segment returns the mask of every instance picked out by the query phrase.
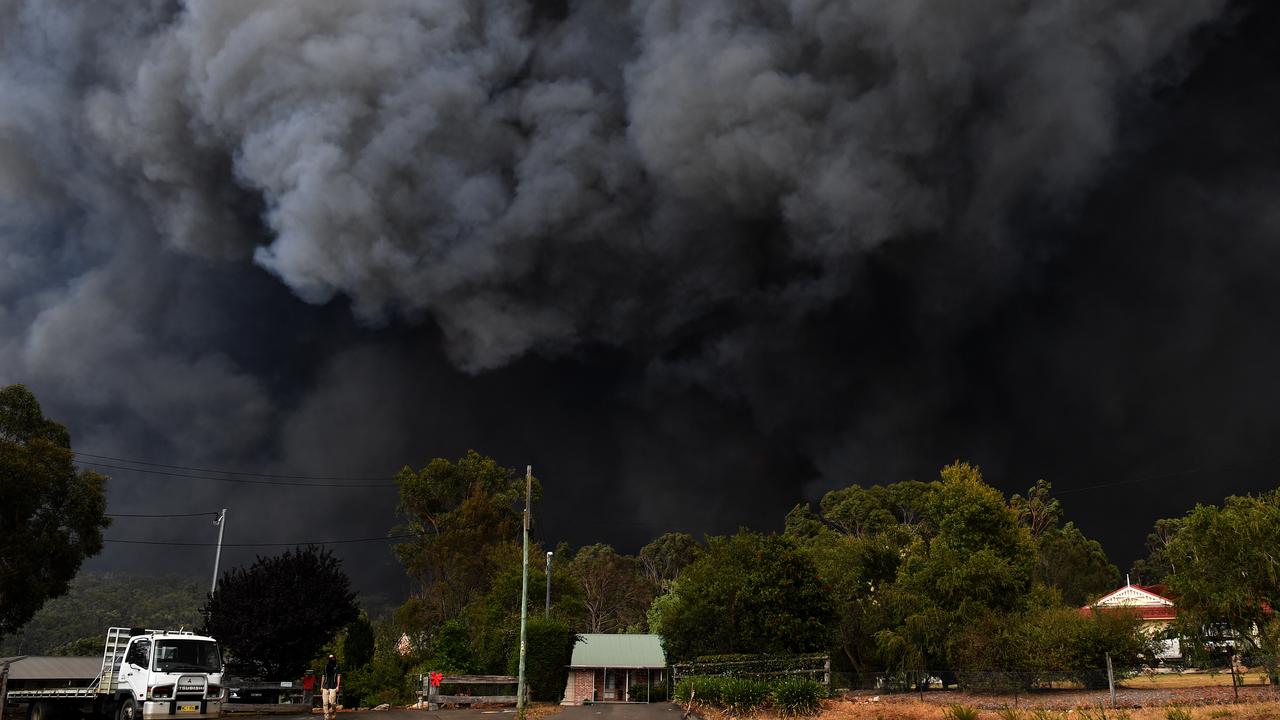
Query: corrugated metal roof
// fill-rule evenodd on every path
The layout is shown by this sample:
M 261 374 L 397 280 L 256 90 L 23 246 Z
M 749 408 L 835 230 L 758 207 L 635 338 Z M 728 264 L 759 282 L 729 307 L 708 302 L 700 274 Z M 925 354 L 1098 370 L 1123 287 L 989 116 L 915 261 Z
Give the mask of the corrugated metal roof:
M 14 660 L 10 663 L 9 676 L 11 680 L 45 679 L 58 680 L 91 680 L 99 675 L 102 663 L 101 658 L 85 657 L 64 657 L 26 656 Z
M 655 634 L 581 634 L 573 650 L 570 667 L 596 668 L 600 667 L 619 668 L 660 668 L 666 666 L 665 654 L 662 647 L 660 636 Z

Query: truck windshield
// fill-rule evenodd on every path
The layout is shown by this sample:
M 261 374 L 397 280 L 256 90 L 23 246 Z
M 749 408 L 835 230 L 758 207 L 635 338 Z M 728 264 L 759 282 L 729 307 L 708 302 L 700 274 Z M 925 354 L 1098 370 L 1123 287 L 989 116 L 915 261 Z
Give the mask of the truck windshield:
M 161 639 L 156 641 L 155 660 L 155 670 L 159 672 L 177 672 L 184 671 L 215 673 L 221 670 L 221 658 L 217 643 L 209 640 L 179 639 Z

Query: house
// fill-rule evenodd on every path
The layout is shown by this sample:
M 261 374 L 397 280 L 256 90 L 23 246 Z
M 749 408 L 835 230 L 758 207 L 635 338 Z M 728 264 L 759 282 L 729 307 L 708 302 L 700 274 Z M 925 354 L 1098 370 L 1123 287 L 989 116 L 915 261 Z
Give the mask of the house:
M 660 636 L 653 634 L 581 634 L 573 649 L 563 701 L 563 705 L 579 705 L 589 702 L 648 702 L 651 689 L 661 688 L 665 690 L 668 677 L 666 660 Z
M 1162 636 L 1178 616 L 1174 601 L 1164 595 L 1166 591 L 1163 585 L 1140 586 L 1130 583 L 1081 608 L 1081 612 L 1132 612 L 1141 620 L 1143 629 L 1152 636 Z M 1179 638 L 1167 638 L 1160 641 L 1161 648 L 1156 657 L 1161 660 L 1171 660 L 1180 659 L 1182 655 Z

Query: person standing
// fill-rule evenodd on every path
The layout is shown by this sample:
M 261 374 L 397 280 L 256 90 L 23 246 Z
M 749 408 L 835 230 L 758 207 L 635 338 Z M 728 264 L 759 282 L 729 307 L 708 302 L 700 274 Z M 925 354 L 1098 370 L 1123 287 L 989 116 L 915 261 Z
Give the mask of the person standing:
M 303 697 L 303 704 L 306 706 L 308 714 L 311 710 L 313 705 L 313 699 L 316 682 L 315 674 L 313 670 L 307 670 L 302 681 Z
M 341 675 L 334 655 L 330 654 L 321 678 L 321 688 L 324 716 L 328 718 L 336 714 L 337 702 L 337 696 L 341 682 Z

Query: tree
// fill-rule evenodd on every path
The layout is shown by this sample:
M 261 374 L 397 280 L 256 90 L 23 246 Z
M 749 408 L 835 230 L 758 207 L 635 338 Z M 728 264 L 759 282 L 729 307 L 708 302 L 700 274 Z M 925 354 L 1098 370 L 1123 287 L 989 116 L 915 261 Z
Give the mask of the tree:
M 930 537 L 913 539 L 905 549 L 893 585 L 884 589 L 880 600 L 885 626 L 874 634 L 882 660 L 893 668 L 918 672 L 951 664 L 961 628 L 992 614 L 1007 614 L 1025 610 L 1030 595 L 1036 548 L 1030 535 L 999 491 L 986 484 L 978 467 L 958 461 L 941 469 L 941 480 L 930 493 L 927 514 L 936 529 Z
M 528 620 L 526 654 L 526 675 L 530 694 L 533 699 L 543 701 L 558 701 L 563 697 L 573 647 L 578 637 L 569 631 L 568 626 L 560 620 L 535 617 Z M 518 671 L 519 655 L 517 646 L 510 655 L 507 672 L 513 675 Z
M 102 532 L 107 526 L 105 490 L 106 478 L 92 471 L 75 469 L 69 433 L 64 426 L 44 416 L 36 397 L 23 385 L 11 385 L 0 389 L 0 636 L 13 632 L 29 620 L 46 601 L 66 593 L 84 559 L 100 552 L 103 544 Z
M 688 533 L 672 532 L 661 535 L 640 550 L 639 558 L 645 573 L 654 585 L 665 589 L 678 578 L 683 569 L 699 557 L 703 550 L 702 546 Z
M 348 625 L 341 644 L 341 656 L 343 665 L 349 669 L 356 669 L 366 666 L 372 661 L 375 647 L 375 638 L 373 628 L 367 614 L 361 612 L 357 618 Z
M 465 606 L 487 590 L 497 570 L 493 549 L 517 539 L 521 530 L 525 487 L 523 476 L 472 450 L 454 463 L 437 457 L 419 472 L 404 467 L 397 476 L 400 492 L 400 511 L 408 523 L 395 531 L 412 535 L 412 540 L 395 546 L 395 550 L 410 576 L 418 581 L 420 591 L 399 616 L 413 619 L 414 630 L 437 626 L 445 620 L 457 616 Z M 540 495 L 540 488 L 534 480 L 534 500 Z
M 594 633 L 623 631 L 630 626 L 643 624 L 646 610 L 654 597 L 655 588 L 641 573 L 639 564 L 635 558 L 618 554 L 607 544 L 595 544 L 581 548 L 570 563 L 569 570 L 581 586 L 586 619 L 584 630 Z
M 813 562 L 790 537 L 766 536 L 742 531 L 730 537 L 710 538 L 708 552 L 684 570 L 667 600 L 654 606 L 668 658 L 677 662 L 703 655 L 734 653 L 782 653 L 811 652 L 827 647 L 832 611 L 830 591 L 820 578 Z
M 1165 548 L 1171 571 L 1166 579 L 1171 594 L 1178 598 L 1179 625 L 1184 636 L 1196 639 L 1226 641 L 1242 651 L 1257 647 L 1253 630 L 1264 626 L 1273 608 L 1280 607 L 1280 490 L 1257 496 L 1235 496 L 1227 498 L 1222 507 L 1198 505 L 1183 518 Z
M 1167 576 L 1177 569 L 1167 552 L 1169 544 L 1180 528 L 1181 520 L 1176 518 L 1157 520 L 1152 531 L 1146 537 L 1147 558 L 1136 560 L 1131 569 L 1131 576 L 1137 583 L 1149 585 L 1164 583 Z
M 1085 536 L 1071 521 L 1061 528 L 1054 527 L 1047 530 L 1038 538 L 1037 561 L 1034 579 L 1059 590 L 1064 601 L 1071 605 L 1080 606 L 1090 599 L 1116 587 L 1120 580 L 1119 570 L 1108 558 L 1100 543 Z
M 223 573 L 216 592 L 211 594 L 204 607 L 208 633 L 222 642 L 231 652 L 230 666 L 237 673 L 269 680 L 293 679 L 301 675 L 309 663 L 340 629 L 359 617 L 348 577 L 331 551 L 309 546 L 268 558 L 258 557 L 249 568 L 235 568 Z

